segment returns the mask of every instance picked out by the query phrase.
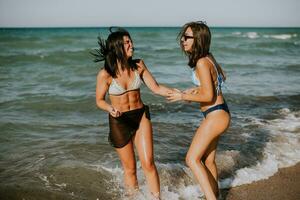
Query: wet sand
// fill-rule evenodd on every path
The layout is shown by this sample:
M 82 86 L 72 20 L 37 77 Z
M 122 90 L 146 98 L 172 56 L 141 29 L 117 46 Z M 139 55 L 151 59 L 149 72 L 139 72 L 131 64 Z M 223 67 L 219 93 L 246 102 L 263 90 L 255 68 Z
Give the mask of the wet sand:
M 280 169 L 277 173 L 265 180 L 261 180 L 253 183 L 240 186 L 232 188 L 228 190 L 223 190 L 223 195 L 224 199 L 229 200 L 300 200 L 300 162 L 296 165 L 291 167 L 285 168 Z
M 265 180 L 261 180 L 253 183 L 240 186 L 225 190 L 222 191 L 222 196 L 224 200 L 300 200 L 300 162 L 296 165 L 291 167 L 285 168 L 280 169 L 275 175 Z M 0 186 L 0 199 L 7 200 L 23 199 L 30 200 L 66 199 L 70 199 L 70 196 L 63 192 L 58 191 L 54 191 L 50 192 L 42 188 L 38 189 L 32 189 L 29 184 L 28 187 L 21 188 L 17 187 L 7 186 Z M 96 194 L 82 195 L 84 196 L 88 196 L 92 199 L 101 199 L 105 200 L 114 199 L 106 195 L 105 188 L 102 188 L 96 196 Z M 71 198 L 75 200 L 80 199 L 80 195 L 76 195 Z M 85 193 L 82 191 L 78 193 Z

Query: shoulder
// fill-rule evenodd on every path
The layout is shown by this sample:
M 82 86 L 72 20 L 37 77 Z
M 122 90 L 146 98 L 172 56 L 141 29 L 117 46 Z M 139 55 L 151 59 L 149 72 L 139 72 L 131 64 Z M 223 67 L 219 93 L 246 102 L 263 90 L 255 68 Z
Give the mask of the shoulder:
M 147 69 L 147 68 L 143 60 L 141 59 L 135 59 L 134 61 L 136 64 L 138 72 L 141 73 L 146 69 Z
M 98 72 L 97 76 L 97 80 L 107 81 L 112 78 L 110 74 L 103 68 Z
M 196 67 L 196 69 L 201 71 L 204 70 L 210 70 L 210 69 L 212 65 L 210 61 L 209 63 L 209 61 L 206 57 L 202 57 L 204 58 L 201 58 L 197 61 L 195 69 Z

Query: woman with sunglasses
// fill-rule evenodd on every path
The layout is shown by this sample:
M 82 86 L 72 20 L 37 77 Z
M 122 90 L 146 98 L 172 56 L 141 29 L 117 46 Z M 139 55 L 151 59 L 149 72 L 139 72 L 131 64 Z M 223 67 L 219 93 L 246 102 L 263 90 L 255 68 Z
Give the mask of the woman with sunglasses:
M 196 87 L 186 90 L 182 92 L 178 91 L 169 94 L 168 99 L 173 102 L 183 100 L 183 101 L 198 102 L 200 103 L 200 108 L 204 116 L 204 119 L 196 131 L 186 156 L 186 163 L 192 171 L 200 185 L 201 189 L 208 200 L 213 200 L 217 198 L 219 194 L 217 169 L 215 161 L 215 158 L 217 146 L 220 135 L 226 131 L 230 124 L 231 119 L 228 107 L 223 96 L 221 88 L 222 85 L 225 80 L 225 76 L 223 71 L 210 52 L 211 34 L 209 27 L 204 22 L 191 22 L 184 25 L 178 36 L 180 39 L 180 45 L 182 49 L 187 55 L 189 60 L 188 64 L 192 69 L 192 80 Z
M 146 179 L 149 189 L 154 199 L 160 199 L 160 185 L 159 178 L 156 167 L 154 163 L 152 128 L 148 106 L 144 105 L 141 99 L 140 88 L 142 82 L 154 93 L 159 95 L 166 96 L 171 89 L 158 84 L 153 77 L 142 60 L 136 60 L 132 59 L 134 50 L 132 41 L 129 33 L 124 29 L 119 28 L 110 33 L 106 41 L 98 37 L 98 43 L 101 48 L 92 53 L 95 57 L 95 62 L 104 61 L 104 68 L 98 73 L 96 87 L 96 103 L 99 108 L 109 113 L 109 139 L 110 143 L 115 149 L 121 161 L 124 172 L 124 179 L 127 195 L 131 196 L 136 194 L 138 190 L 138 184 L 136 172 L 136 163 L 134 149 L 135 145 Z M 105 100 L 106 93 L 109 97 L 110 103 Z

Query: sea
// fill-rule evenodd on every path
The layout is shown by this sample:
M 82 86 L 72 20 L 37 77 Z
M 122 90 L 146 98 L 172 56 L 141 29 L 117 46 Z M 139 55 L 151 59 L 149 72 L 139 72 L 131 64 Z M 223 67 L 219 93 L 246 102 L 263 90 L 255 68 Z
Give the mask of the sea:
M 108 114 L 97 108 L 95 101 L 95 88 L 97 72 L 103 67 L 103 63 L 94 63 L 90 52 L 98 48 L 97 37 L 107 38 L 109 32 L 108 27 L 87 28 L 0 28 L 0 199 L 77 199 L 114 200 L 125 199 L 122 167 L 114 148 L 108 143 Z M 224 96 L 229 106 L 232 118 L 230 127 L 220 138 L 216 159 L 219 175 L 219 184 L 222 190 L 266 179 L 274 174 L 281 168 L 292 166 L 300 161 L 300 28 L 232 28 L 212 27 L 212 38 L 211 51 L 228 76 L 223 89 Z M 144 84 L 141 89 L 142 99 L 150 108 L 154 142 L 154 157 L 160 178 L 162 199 L 179 200 L 202 199 L 203 194 L 190 170 L 185 164 L 185 157 L 195 131 L 203 119 L 198 104 L 181 102 L 170 103 L 165 98 L 155 95 Z M 182 90 L 193 86 L 191 80 L 191 70 L 187 64 L 187 58 L 180 49 L 178 39 L 179 27 L 125 27 L 130 33 L 135 47 L 134 58 L 141 58 L 158 83 Z M 140 163 L 137 157 L 137 172 L 140 190 L 137 199 L 148 199 L 149 193 Z

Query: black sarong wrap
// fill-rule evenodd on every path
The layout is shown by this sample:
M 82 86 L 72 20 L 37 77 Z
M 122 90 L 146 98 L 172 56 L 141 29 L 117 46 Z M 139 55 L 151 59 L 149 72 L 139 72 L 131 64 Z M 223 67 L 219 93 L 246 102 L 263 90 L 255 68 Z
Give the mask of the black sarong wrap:
M 144 113 L 145 113 L 147 119 L 151 120 L 150 116 L 149 107 L 146 105 L 142 106 L 144 107 L 138 109 L 132 110 L 125 112 L 119 117 L 114 117 L 109 114 L 109 126 L 110 128 L 109 135 L 108 139 L 111 145 L 116 148 L 121 148 L 125 146 L 131 139 L 139 128 L 140 122 Z

